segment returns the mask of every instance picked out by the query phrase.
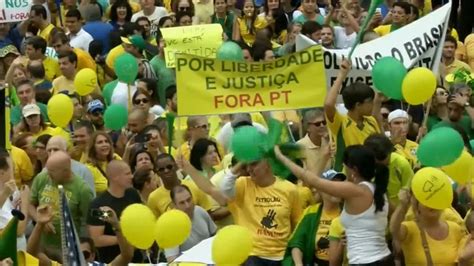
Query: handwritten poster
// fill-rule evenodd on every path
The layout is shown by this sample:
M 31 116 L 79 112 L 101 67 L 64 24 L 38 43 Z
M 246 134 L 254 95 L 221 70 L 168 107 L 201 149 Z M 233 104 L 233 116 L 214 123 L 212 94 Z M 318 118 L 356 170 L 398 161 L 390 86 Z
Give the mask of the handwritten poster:
M 209 58 L 216 58 L 216 54 L 218 49 L 223 42 L 222 37 L 223 30 L 221 24 L 208 24 L 206 25 L 198 25 L 178 27 L 168 28 L 162 28 L 161 30 L 165 43 L 165 55 L 166 63 L 168 68 L 175 68 L 175 54 L 180 53 L 192 55 Z
M 22 21 L 28 19 L 30 10 L 32 4 L 32 0 L 0 0 L 0 23 L 11 22 Z

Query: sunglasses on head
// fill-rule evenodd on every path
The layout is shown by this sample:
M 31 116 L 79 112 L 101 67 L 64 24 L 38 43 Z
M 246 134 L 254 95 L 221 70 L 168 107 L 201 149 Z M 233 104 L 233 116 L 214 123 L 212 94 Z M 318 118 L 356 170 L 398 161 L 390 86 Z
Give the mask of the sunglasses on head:
M 143 103 L 145 104 L 149 102 L 149 100 L 145 98 L 141 99 L 136 99 L 134 100 L 134 104 L 137 105 Z
M 308 124 L 316 126 L 317 127 L 324 126 L 328 123 L 324 120 L 316 122 L 312 123 L 308 123 Z
M 171 171 L 174 167 L 174 166 L 170 164 L 168 165 L 164 166 L 166 167 L 161 167 L 156 170 L 159 172 L 164 172 L 166 170 Z

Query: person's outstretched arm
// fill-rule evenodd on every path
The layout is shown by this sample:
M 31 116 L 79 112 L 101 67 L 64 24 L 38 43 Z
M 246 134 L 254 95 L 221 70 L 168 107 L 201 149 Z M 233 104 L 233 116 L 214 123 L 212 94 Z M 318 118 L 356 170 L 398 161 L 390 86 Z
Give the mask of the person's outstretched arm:
M 336 109 L 336 105 L 337 97 L 339 94 L 342 87 L 343 83 L 347 76 L 351 68 L 351 64 L 349 60 L 344 59 L 341 64 L 341 68 L 334 83 L 326 96 L 326 98 L 324 104 L 324 111 L 328 119 L 332 122 L 334 121 L 334 117 L 337 111 Z

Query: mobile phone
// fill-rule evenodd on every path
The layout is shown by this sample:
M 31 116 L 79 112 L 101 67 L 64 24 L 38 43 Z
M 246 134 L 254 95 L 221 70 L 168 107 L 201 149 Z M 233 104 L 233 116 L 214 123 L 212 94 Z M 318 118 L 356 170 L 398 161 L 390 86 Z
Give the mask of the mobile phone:
M 97 218 L 104 218 L 109 216 L 109 213 L 105 211 L 103 211 L 99 209 L 91 209 L 91 216 Z
M 134 139 L 135 143 L 144 143 L 148 141 L 149 140 L 147 135 L 145 134 L 139 133 L 141 134 L 136 135 Z
M 376 8 L 376 13 L 380 13 L 381 15 L 381 8 Z

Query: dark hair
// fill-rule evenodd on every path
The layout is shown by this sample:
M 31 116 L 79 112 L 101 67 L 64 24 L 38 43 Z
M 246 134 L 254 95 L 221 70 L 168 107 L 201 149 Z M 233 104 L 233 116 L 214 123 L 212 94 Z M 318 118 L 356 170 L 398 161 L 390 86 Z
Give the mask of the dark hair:
M 163 16 L 163 18 L 162 16 L 158 22 L 158 27 L 161 28 L 167 20 L 169 20 L 173 21 L 171 17 L 169 16 Z
M 265 40 L 257 39 L 254 43 L 252 47 L 253 54 L 252 55 L 254 61 L 257 62 L 263 60 L 264 60 L 266 51 L 271 50 L 272 52 L 272 45 L 270 41 Z
M 47 12 L 44 6 L 40 4 L 36 4 L 31 6 L 31 10 L 29 11 L 34 11 L 34 14 L 37 15 L 41 15 L 41 16 L 45 21 L 47 18 Z
M 191 150 L 190 157 L 190 163 L 197 169 L 202 171 L 203 170 L 201 162 L 202 156 L 203 158 L 206 154 L 209 146 L 214 146 L 215 149 L 220 159 L 220 157 L 216 142 L 213 141 L 205 138 L 201 138 L 196 141 L 193 146 Z
M 141 191 L 146 183 L 151 181 L 150 173 L 150 169 L 140 168 L 142 169 L 138 169 L 134 172 L 132 182 L 133 182 L 133 186 L 136 190 Z
M 31 36 L 26 42 L 27 45 L 31 45 L 36 50 L 40 48 L 43 55 L 46 51 L 47 44 L 46 40 L 39 36 Z
M 287 30 L 289 23 L 288 19 L 286 14 L 282 8 L 278 8 L 278 9 L 273 10 L 272 14 L 275 21 L 274 26 L 274 34 L 278 35 L 276 36 L 274 37 L 278 37 L 278 36 L 282 31 Z
M 188 16 L 192 19 L 193 16 L 192 13 L 187 11 L 183 12 L 180 11 L 176 13 L 176 22 L 179 26 L 180 25 L 180 21 L 182 17 Z
M 167 121 L 165 117 L 159 117 L 155 119 L 152 124 L 157 126 L 158 130 L 161 132 L 163 130 L 167 131 Z
M 118 21 L 117 10 L 120 7 L 125 7 L 127 11 L 127 14 L 125 18 L 125 21 L 130 21 L 133 13 L 131 5 L 129 4 L 127 0 L 118 0 L 111 6 L 110 13 L 110 20 L 113 21 Z
M 58 31 L 53 35 L 52 36 L 51 40 L 53 44 L 58 41 L 62 43 L 62 44 L 66 44 L 69 43 L 69 39 L 67 35 L 63 32 Z
M 381 161 L 386 160 L 394 150 L 394 148 L 393 144 L 388 137 L 387 137 L 383 134 L 372 134 L 365 140 L 364 145 L 368 147 L 368 148 L 372 150 L 375 156 L 376 160 Z
M 16 86 L 17 91 L 21 86 L 25 85 L 29 85 L 31 88 L 32 89 L 34 90 L 34 84 L 31 80 L 27 79 L 24 79 L 20 80 Z
M 170 196 L 173 202 L 174 202 L 176 193 L 179 193 L 183 191 L 188 191 L 192 198 L 192 194 L 189 188 L 185 185 L 180 184 L 172 188 L 170 192 Z
M 416 21 L 419 17 L 419 11 L 418 7 L 413 4 L 409 3 L 410 9 L 410 14 L 414 14 L 415 15 L 415 19 Z
M 78 21 L 82 20 L 82 17 L 80 11 L 77 9 L 76 8 L 68 10 L 65 16 L 66 17 L 77 18 Z
M 12 140 L 12 144 L 17 147 L 20 148 L 21 148 L 27 144 L 27 138 L 29 137 L 33 137 L 33 134 L 29 132 L 22 132 L 24 133 L 17 134 Z
M 385 199 L 384 196 L 387 190 L 389 175 L 389 171 L 387 167 L 381 164 L 376 163 L 375 155 L 372 150 L 365 146 L 361 145 L 354 145 L 346 148 L 345 153 L 344 151 L 343 161 L 346 166 L 356 169 L 362 179 L 369 182 L 374 178 L 375 188 L 374 195 L 373 195 L 376 212 L 382 211 L 385 203 Z
M 165 96 L 166 100 L 172 100 L 174 96 L 177 92 L 176 87 L 175 85 L 172 85 L 168 86 L 165 90 Z
M 253 52 L 252 48 L 249 45 L 243 41 L 241 41 L 237 42 L 237 43 L 243 51 L 244 50 L 248 50 L 251 55 Z
M 455 45 L 455 49 L 457 49 L 457 45 L 458 47 L 456 39 L 452 36 L 450 35 L 446 35 L 445 39 L 445 43 L 448 42 L 450 42 L 454 44 Z
M 147 150 L 143 148 L 141 148 L 133 152 L 129 162 L 128 162 L 132 171 L 133 172 L 134 172 L 139 169 L 136 169 L 137 162 L 137 158 L 139 154 L 145 153 L 148 155 L 153 166 L 153 169 L 147 169 L 150 170 L 154 170 L 155 166 L 155 164 L 153 160 L 153 156 Z
M 110 150 L 108 155 L 107 156 L 107 162 L 109 162 L 113 160 L 114 154 L 114 143 L 109 134 L 103 131 L 97 131 L 92 135 L 87 152 L 88 156 L 88 162 L 95 166 L 99 168 L 99 161 L 97 157 L 97 153 L 95 148 L 95 144 L 96 140 L 99 136 L 102 136 L 106 138 L 110 145 Z
M 405 2 L 395 2 L 392 6 L 393 8 L 398 6 L 399 7 L 403 9 L 406 15 L 410 14 L 411 8 L 409 3 Z
M 180 0 L 172 0 L 171 7 L 172 12 L 173 12 L 177 15 L 179 11 L 178 8 Z M 195 12 L 195 8 L 194 4 L 192 0 L 187 0 L 189 4 L 189 8 L 186 12 L 191 14 L 191 17 L 194 16 Z M 178 21 L 177 17 L 176 16 L 176 21 Z
M 42 79 L 45 77 L 45 69 L 42 63 L 35 64 L 31 64 L 31 62 L 27 65 L 27 69 L 33 78 Z
M 243 2 L 242 11 L 243 9 L 243 5 L 244 7 L 246 2 L 250 2 L 252 3 L 254 7 L 254 11 L 251 17 L 250 26 L 248 29 L 248 33 L 252 34 L 252 35 L 256 33 L 255 24 L 254 26 L 257 16 L 257 9 L 258 9 L 256 5 L 254 0 L 246 0 Z M 245 14 L 244 15 L 243 13 L 242 18 L 245 19 Z
M 76 53 L 72 51 L 65 51 L 67 52 L 62 52 L 58 53 L 58 59 L 65 58 L 67 58 L 69 62 L 74 64 L 77 65 L 77 63 L 78 59 Z
M 145 16 L 140 16 L 142 17 L 137 18 L 135 23 L 139 24 L 138 23 L 138 22 L 143 21 L 145 21 L 149 23 L 150 24 L 151 24 L 150 20 Z
M 162 153 L 158 155 L 155 161 L 156 162 L 157 162 L 162 159 L 169 159 L 173 162 L 175 162 L 175 161 L 174 157 L 170 154 L 166 153 Z
M 80 242 L 81 244 L 85 243 L 89 244 L 89 245 L 91 248 L 92 253 L 95 253 L 96 252 L 96 248 L 94 244 L 94 242 L 91 237 L 86 237 L 82 236 L 84 237 L 80 237 Z
M 140 31 L 138 24 L 131 22 L 126 22 L 123 26 L 122 30 L 120 32 L 120 36 L 123 37 L 127 37 L 131 35 L 132 35 L 136 34 L 134 33 Z
M 44 120 L 43 114 L 39 114 L 40 122 L 40 126 L 43 130 L 47 128 L 47 126 Z M 24 125 L 24 129 L 27 130 L 22 132 L 22 133 L 29 132 L 30 132 L 30 127 L 27 122 L 25 117 L 22 116 L 22 120 Z
M 373 99 L 375 95 L 374 92 L 371 87 L 367 85 L 364 83 L 359 82 L 355 82 L 344 88 L 343 87 L 342 94 L 343 100 L 345 107 L 349 110 L 353 110 L 355 107 L 357 103 L 362 103 L 366 100 L 369 99 Z
M 158 83 L 156 79 L 150 78 L 141 78 L 140 77 L 139 82 L 143 82 L 146 84 L 147 90 L 149 93 L 154 104 L 155 103 L 159 103 L 159 95 L 157 95 L 158 87 Z
M 88 49 L 90 54 L 92 58 L 96 58 L 97 55 L 101 55 L 103 51 L 103 43 L 99 40 L 93 40 L 89 45 L 89 49 Z
M 77 130 L 81 128 L 85 127 L 88 134 L 92 136 L 92 135 L 94 132 L 94 127 L 92 123 L 88 120 L 77 120 L 73 125 L 74 130 Z
M 52 136 L 53 135 L 45 134 L 44 135 L 40 135 L 35 141 L 36 143 L 40 143 L 46 146 L 48 142 Z
M 322 26 L 318 23 L 310 20 L 311 21 L 307 21 L 302 25 L 301 34 L 306 35 L 310 35 L 314 33 L 315 32 L 322 30 Z
M 143 89 L 139 88 L 139 90 L 138 88 L 134 94 L 133 93 L 132 100 L 132 104 L 135 105 L 134 102 L 137 96 L 138 97 L 140 95 L 144 95 L 148 98 L 147 99 L 151 101 L 151 96 L 148 90 Z

